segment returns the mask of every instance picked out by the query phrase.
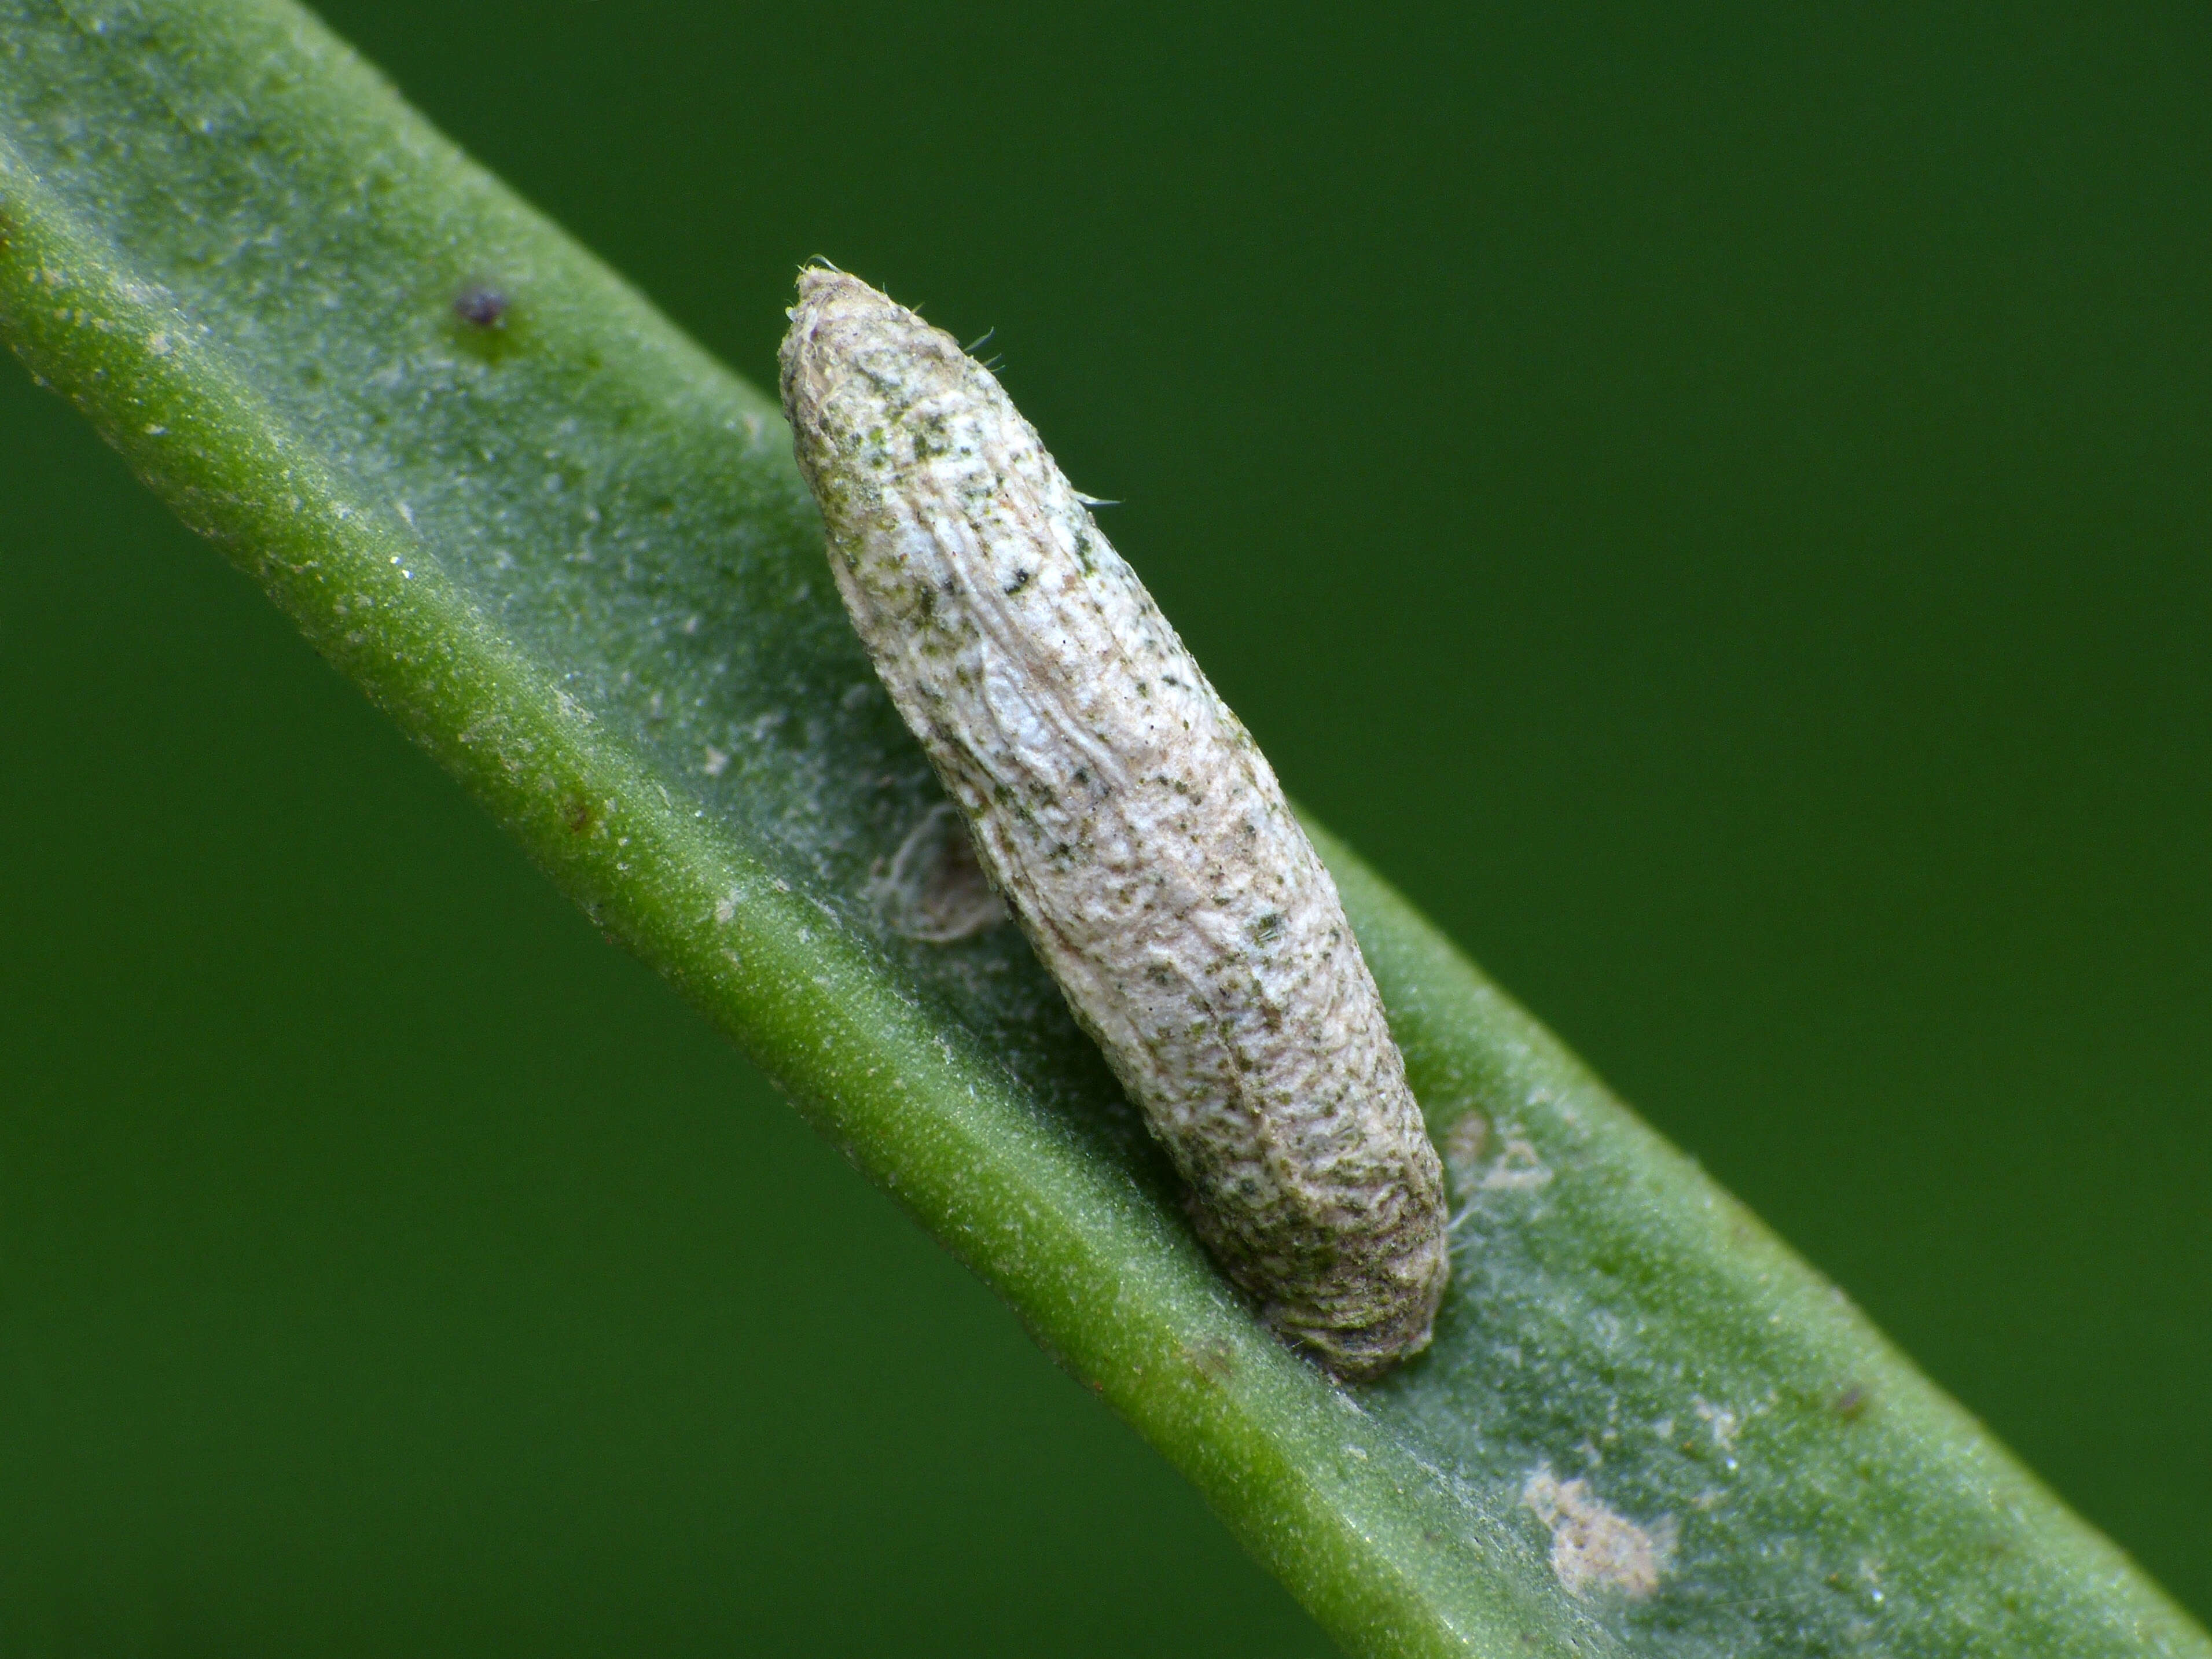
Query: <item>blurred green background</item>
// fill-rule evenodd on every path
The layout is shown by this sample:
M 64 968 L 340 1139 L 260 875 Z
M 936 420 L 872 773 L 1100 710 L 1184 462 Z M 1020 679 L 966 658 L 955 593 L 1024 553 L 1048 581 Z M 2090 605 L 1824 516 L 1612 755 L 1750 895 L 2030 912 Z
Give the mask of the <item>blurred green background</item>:
M 1006 378 L 1132 558 L 1297 793 L 1826 1272 L 2060 1491 L 2203 1616 L 2212 1612 L 2212 1243 L 2209 600 L 2212 600 L 2212 19 L 2199 7 L 1553 8 L 793 8 L 347 0 L 324 13 L 439 122 L 747 374 L 766 380 L 794 266 L 823 253 L 1006 354 Z M 808 1133 L 746 1065 L 567 905 L 215 555 L 178 529 L 60 404 L 0 375 L 0 1644 L 11 1653 L 1322 1653 L 1327 1644 L 1152 1454 L 1029 1346 L 1009 1316 Z

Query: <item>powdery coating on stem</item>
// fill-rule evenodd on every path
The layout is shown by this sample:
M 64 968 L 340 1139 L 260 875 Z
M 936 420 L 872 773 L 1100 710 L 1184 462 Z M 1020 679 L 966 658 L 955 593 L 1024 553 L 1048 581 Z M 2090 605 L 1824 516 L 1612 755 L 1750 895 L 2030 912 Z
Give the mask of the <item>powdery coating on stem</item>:
M 1271 769 L 996 381 L 948 336 L 854 278 L 808 269 L 781 353 L 781 389 L 800 464 L 827 521 L 834 577 L 882 680 L 970 825 L 978 859 L 1192 1189 L 1199 1234 L 1273 1327 L 1346 1379 L 1371 1378 L 1425 1347 L 1449 1270 L 1443 1174 L 1334 884 L 1286 805 Z

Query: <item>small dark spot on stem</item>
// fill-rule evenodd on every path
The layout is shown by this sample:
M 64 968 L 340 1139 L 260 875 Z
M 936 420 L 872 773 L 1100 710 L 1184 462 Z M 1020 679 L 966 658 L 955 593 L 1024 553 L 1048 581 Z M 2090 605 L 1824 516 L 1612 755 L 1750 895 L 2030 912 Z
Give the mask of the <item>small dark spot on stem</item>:
M 1856 1384 L 1845 1389 L 1833 1401 L 1832 1408 L 1838 1416 L 1846 1421 L 1855 1421 L 1865 1413 L 1868 1402 L 1865 1391 Z
M 592 804 L 581 797 L 573 797 L 564 805 L 563 816 L 570 833 L 581 836 L 591 830 L 595 821 L 596 815 Z
M 453 311 L 460 320 L 476 328 L 490 329 L 501 326 L 512 303 L 508 295 L 497 287 L 485 283 L 471 283 L 462 290 L 453 301 Z

